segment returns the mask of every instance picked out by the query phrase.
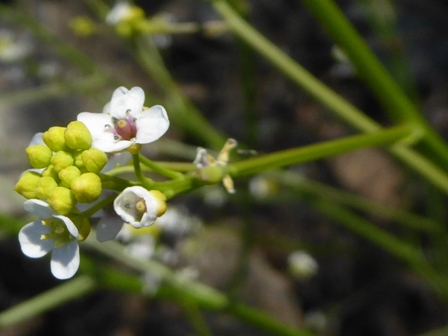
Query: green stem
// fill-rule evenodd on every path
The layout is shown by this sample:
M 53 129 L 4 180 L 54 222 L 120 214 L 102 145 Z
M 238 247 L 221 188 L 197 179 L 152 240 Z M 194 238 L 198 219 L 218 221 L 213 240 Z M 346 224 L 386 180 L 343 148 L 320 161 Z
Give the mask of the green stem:
M 294 82 L 300 86 L 312 96 L 339 116 L 349 124 L 362 131 L 370 133 L 380 130 L 381 126 L 366 116 L 359 110 L 340 96 L 336 94 L 288 56 L 238 16 L 232 8 L 224 0 L 211 0 L 212 4 L 217 11 L 229 25 L 233 32 L 256 50 Z M 419 173 L 438 187 L 448 193 L 448 177 L 443 170 L 440 169 L 421 155 L 408 148 L 400 147 L 391 150 L 394 154 Z
M 164 265 L 153 260 L 148 260 L 141 258 L 135 258 L 126 253 L 124 247 L 117 242 L 111 241 L 106 244 L 101 244 L 94 239 L 90 236 L 84 243 L 85 246 L 100 252 L 107 256 L 141 272 L 154 274 L 173 289 L 179 292 L 179 295 L 170 295 L 170 298 L 176 300 L 182 304 L 182 300 L 189 299 L 202 307 L 218 311 L 225 311 L 257 327 L 271 332 L 275 335 L 286 336 L 312 336 L 313 334 L 308 332 L 290 327 L 281 322 L 276 320 L 265 313 L 241 304 L 232 304 L 225 295 L 215 289 L 200 283 L 191 281 L 181 277 Z
M 391 115 L 398 122 L 414 122 L 424 127 L 426 135 L 422 140 L 423 148 L 433 153 L 433 157 L 436 158 L 448 169 L 448 148 L 443 140 L 428 124 L 421 113 L 403 92 L 371 50 L 359 34 L 354 28 L 333 0 L 301 0 L 319 21 L 339 47 L 341 47 L 346 54 L 355 65 L 358 72 L 364 81 L 366 81 L 382 105 Z
M 138 154 L 132 154 L 134 170 L 136 176 L 142 185 L 144 187 L 148 189 L 148 190 L 152 189 L 153 185 L 154 185 L 154 181 L 144 176 L 141 169 L 140 162 L 140 155 Z
M 234 177 L 255 174 L 273 168 L 277 168 L 324 158 L 363 148 L 392 144 L 410 136 L 415 130 L 408 126 L 401 126 L 370 134 L 358 135 L 316 144 L 303 147 L 285 150 L 270 154 L 252 158 L 229 165 L 229 173 Z
M 117 194 L 113 194 L 109 196 L 97 203 L 93 206 L 87 210 L 81 213 L 86 217 L 88 218 L 90 217 L 98 211 L 100 210 L 112 202 L 117 196 Z
M 321 200 L 316 200 L 311 204 L 321 212 L 334 219 L 358 235 L 374 243 L 406 263 L 430 283 L 433 287 L 445 300 L 448 299 L 448 283 L 447 278 L 440 275 L 432 268 L 421 252 L 411 245 L 404 242 L 396 238 L 387 232 L 379 228 L 373 224 L 338 205 L 333 202 Z
M 180 179 L 184 178 L 184 174 L 174 171 L 168 169 L 149 159 L 142 155 L 139 155 L 140 162 L 147 167 L 152 171 L 172 179 Z
M 375 122 L 366 116 L 359 110 L 335 93 L 278 48 L 237 15 L 227 2 L 222 0 L 212 0 L 211 3 L 215 9 L 223 18 L 227 22 L 234 33 L 262 55 L 293 81 L 298 84 L 311 95 L 337 114 L 348 123 L 354 127 L 365 132 L 374 132 L 380 129 L 380 125 Z
M 79 276 L 75 278 L 22 303 L 20 303 L 0 313 L 0 329 L 19 323 L 52 309 L 72 300 L 83 297 L 96 289 L 96 285 L 94 280 L 87 276 Z
M 357 209 L 378 217 L 395 221 L 405 227 L 421 231 L 440 235 L 443 229 L 437 222 L 424 217 L 371 200 L 349 192 L 343 191 L 315 181 L 312 181 L 300 175 L 285 171 L 273 171 L 265 175 L 274 178 L 286 186 L 301 193 L 314 197 L 318 197 L 326 200 L 332 202 Z

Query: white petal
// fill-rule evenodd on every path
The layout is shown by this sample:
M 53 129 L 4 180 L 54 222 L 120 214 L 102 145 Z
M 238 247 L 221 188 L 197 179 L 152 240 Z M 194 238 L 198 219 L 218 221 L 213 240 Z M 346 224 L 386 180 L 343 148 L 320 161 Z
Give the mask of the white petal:
M 113 127 L 113 123 L 111 118 L 108 114 L 96 113 L 87 112 L 83 112 L 77 115 L 77 120 L 80 121 L 86 125 L 92 135 L 93 139 L 98 138 L 102 138 L 104 133 L 110 134 L 113 140 L 113 134 L 109 131 L 106 130 L 106 125 Z
M 104 107 L 102 113 L 105 114 L 110 114 L 110 102 L 108 102 Z
M 98 224 L 96 231 L 97 240 L 102 243 L 103 242 L 115 239 L 121 229 L 123 225 L 123 220 L 118 217 L 114 217 L 108 216 L 103 218 L 102 218 Z
M 54 276 L 59 279 L 66 279 L 70 278 L 75 274 L 78 269 L 80 261 L 79 251 L 79 247 L 77 241 L 73 240 L 68 244 L 53 250 L 51 260 L 51 271 Z
M 67 217 L 60 215 L 54 215 L 54 217 L 59 219 L 64 222 L 68 230 L 73 237 L 78 238 L 79 233 L 77 228 L 71 220 Z
M 123 153 L 109 154 L 108 157 L 108 161 L 106 165 L 100 172 L 104 173 L 116 167 L 117 164 L 122 165 L 126 165 L 131 160 L 132 156 L 129 152 L 121 152 Z
M 134 144 L 134 142 L 126 140 L 122 140 L 118 141 L 111 139 L 99 139 L 93 142 L 92 147 L 96 148 L 106 153 L 111 153 L 118 152 L 124 150 L 133 144 Z
M 136 142 L 140 144 L 144 144 L 152 142 L 160 138 L 168 130 L 170 123 L 165 109 L 161 105 L 156 105 L 147 110 L 140 114 L 136 118 L 136 125 L 137 129 Z
M 121 88 L 116 89 L 112 97 L 111 101 L 110 112 L 113 117 L 120 119 L 126 118 L 126 113 L 129 109 L 134 117 L 135 117 L 142 112 L 145 97 L 144 92 L 140 87 L 134 87 L 130 90 L 126 92 L 123 90 L 127 90 L 123 87 L 119 87 Z
M 42 234 L 46 234 L 50 232 L 49 228 L 43 225 L 41 220 L 35 221 L 24 226 L 20 231 L 18 236 L 21 247 L 22 252 L 27 256 L 33 258 L 40 258 L 46 254 L 54 248 L 53 240 L 42 240 L 41 237 Z
M 155 211 L 147 211 L 143 216 L 140 222 L 130 222 L 131 225 L 136 228 L 142 228 L 150 226 L 154 224 L 157 218 L 157 215 Z
M 55 213 L 54 212 L 46 202 L 39 200 L 35 199 L 31 199 L 26 201 L 25 201 L 23 206 L 24 210 L 37 216 L 41 219 L 46 219 L 51 217 Z
M 28 146 L 38 145 L 42 145 L 45 144 L 43 140 L 43 133 L 41 132 L 37 133 L 36 133 L 31 140 Z
M 135 186 L 126 188 L 114 201 L 114 209 L 117 214 L 126 222 L 133 224 L 134 223 L 138 225 L 139 221 L 137 218 L 140 218 L 140 214 L 136 211 L 136 202 L 137 202 L 147 196 L 152 198 L 152 195 L 144 188 L 139 186 Z

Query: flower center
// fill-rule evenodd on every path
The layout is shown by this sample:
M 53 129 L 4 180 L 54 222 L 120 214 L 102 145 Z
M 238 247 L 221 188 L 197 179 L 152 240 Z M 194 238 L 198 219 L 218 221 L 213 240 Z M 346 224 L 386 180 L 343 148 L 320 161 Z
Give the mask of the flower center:
M 60 247 L 66 245 L 72 238 L 64 223 L 58 219 L 50 218 L 43 221 L 43 225 L 44 225 L 50 228 L 50 233 L 41 235 L 41 240 L 53 240 L 55 247 Z
M 142 214 L 146 212 L 147 211 L 146 204 L 144 200 L 145 199 L 139 199 L 141 200 L 137 201 L 135 207 L 138 213 Z
M 109 125 L 106 125 L 106 128 L 114 134 L 114 140 L 126 140 L 131 141 L 135 140 L 137 134 L 136 119 L 131 116 L 130 112 L 132 111 L 128 110 L 126 112 L 126 118 L 122 119 L 112 118 L 113 126 Z

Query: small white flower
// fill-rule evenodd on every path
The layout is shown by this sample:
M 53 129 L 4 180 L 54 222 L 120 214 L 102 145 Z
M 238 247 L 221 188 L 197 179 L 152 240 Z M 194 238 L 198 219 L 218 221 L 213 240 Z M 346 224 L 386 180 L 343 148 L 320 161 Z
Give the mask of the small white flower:
M 289 255 L 288 260 L 288 264 L 291 275 L 298 279 L 307 279 L 316 274 L 318 269 L 318 265 L 314 258 L 306 252 L 302 251 L 295 251 Z
M 166 204 L 165 202 L 166 198 L 160 191 L 154 190 L 149 191 L 142 187 L 137 186 L 127 188 L 114 200 L 114 208 L 117 214 L 126 222 L 137 228 L 147 227 L 153 224 L 157 218 L 165 213 L 166 209 Z
M 140 87 L 134 87 L 130 90 L 120 87 L 114 91 L 111 101 L 105 107 L 102 113 L 97 113 L 83 112 L 78 115 L 77 120 L 83 122 L 87 127 L 92 135 L 93 141 L 92 147 L 99 149 L 106 153 L 117 152 L 124 150 L 135 144 L 143 144 L 150 143 L 160 138 L 169 129 L 169 120 L 166 111 L 162 106 L 158 105 L 148 108 L 143 106 L 145 97 L 144 92 Z
M 128 2 L 122 1 L 117 1 L 111 10 L 107 15 L 105 20 L 108 24 L 112 25 L 116 25 L 124 19 L 130 16 L 131 11 L 132 7 Z
M 78 241 L 77 243 L 78 230 L 72 221 L 67 217 L 55 214 L 48 204 L 40 200 L 31 199 L 24 203 L 24 209 L 29 212 L 38 216 L 40 220 L 29 223 L 22 228 L 19 233 L 19 240 L 22 251 L 26 256 L 33 258 L 38 258 L 42 257 L 51 251 L 51 271 L 54 276 L 59 279 L 67 279 L 72 277 L 76 272 L 79 266 L 80 259 Z

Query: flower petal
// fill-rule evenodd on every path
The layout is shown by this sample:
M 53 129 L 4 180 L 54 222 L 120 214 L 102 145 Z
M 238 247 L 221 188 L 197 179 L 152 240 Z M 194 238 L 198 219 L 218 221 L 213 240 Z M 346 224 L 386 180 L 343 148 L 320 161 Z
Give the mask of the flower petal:
M 100 172 L 104 173 L 116 167 L 117 164 L 124 165 L 125 165 L 131 160 L 132 156 L 129 152 L 123 152 L 121 153 L 116 153 L 114 154 L 112 153 L 108 155 L 108 161 L 106 165 Z
M 45 144 L 43 140 L 43 133 L 41 132 L 37 133 L 36 133 L 31 140 L 28 146 L 39 145 L 43 145 Z
M 51 217 L 55 213 L 54 212 L 46 202 L 39 200 L 35 199 L 31 199 L 26 201 L 25 201 L 23 206 L 24 210 L 39 217 L 41 219 L 46 219 Z
M 126 119 L 126 112 L 130 109 L 132 116 L 137 117 L 142 111 L 145 98 L 144 90 L 139 87 L 134 87 L 128 91 L 125 87 L 120 87 L 114 91 L 111 101 L 110 106 L 110 114 L 114 117 L 120 119 Z
M 158 139 L 168 130 L 170 123 L 165 109 L 161 105 L 156 105 L 136 116 L 136 125 L 137 129 L 136 142 L 140 144 L 150 143 Z
M 75 274 L 78 269 L 80 261 L 79 251 L 79 247 L 77 241 L 73 240 L 68 244 L 53 250 L 51 260 L 51 271 L 54 276 L 59 279 L 66 279 L 70 278 Z
M 110 135 L 113 140 L 113 133 L 106 131 L 106 125 L 110 125 L 111 127 L 114 125 L 110 116 L 111 115 L 100 113 L 82 112 L 78 114 L 77 119 L 86 125 L 92 135 L 92 139 L 100 138 L 104 137 L 104 133 Z
M 67 217 L 60 215 L 54 215 L 53 217 L 60 219 L 62 221 L 63 221 L 71 235 L 75 238 L 78 238 L 79 233 L 77 228 L 72 221 Z
M 118 152 L 124 150 L 133 144 L 134 144 L 134 142 L 126 140 L 122 140 L 118 141 L 111 139 L 99 139 L 93 143 L 92 147 L 96 148 L 106 153 L 111 153 Z
M 26 224 L 20 231 L 18 237 L 22 252 L 27 256 L 33 258 L 39 258 L 45 255 L 54 248 L 53 240 L 42 240 L 40 235 L 47 234 L 50 232 L 49 228 L 43 225 L 41 220 Z
M 108 216 L 101 219 L 97 226 L 96 233 L 97 239 L 100 243 L 115 239 L 121 229 L 123 225 L 123 220 L 117 216 L 111 217 L 113 216 Z

